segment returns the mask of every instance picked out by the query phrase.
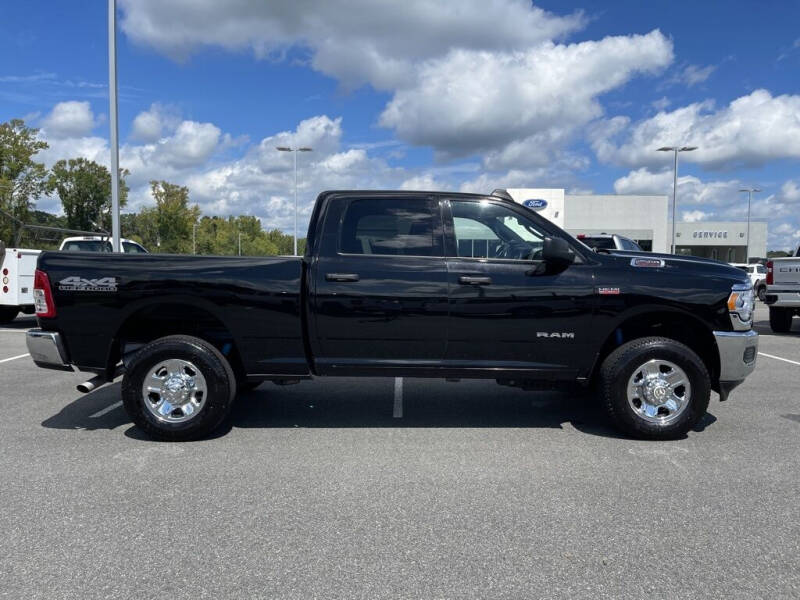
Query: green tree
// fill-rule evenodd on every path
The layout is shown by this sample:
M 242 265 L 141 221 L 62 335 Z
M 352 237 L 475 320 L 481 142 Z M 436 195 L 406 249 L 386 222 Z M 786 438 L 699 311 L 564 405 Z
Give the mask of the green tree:
M 100 228 L 110 232 L 111 226 L 111 175 L 108 169 L 104 166 L 84 158 L 60 160 L 52 167 L 47 184 L 48 191 L 56 193 L 60 198 L 69 228 L 90 231 Z M 126 206 L 128 187 L 123 178 L 130 173 L 121 169 L 119 175 L 119 197 L 120 207 Z
M 181 186 L 164 181 L 150 181 L 151 193 L 156 202 L 156 207 L 142 210 L 140 214 L 142 233 L 151 236 L 154 230 L 156 234 L 156 243 L 152 244 L 152 237 L 148 246 L 152 252 L 156 247 L 160 252 L 188 254 L 192 252 L 192 228 L 200 216 L 200 209 L 195 205 L 189 206 L 189 191 L 187 187 Z
M 278 255 L 291 255 L 293 252 L 293 236 L 285 233 L 278 229 L 273 229 L 266 233 L 266 235 L 271 242 L 276 246 Z M 301 256 L 305 250 L 305 238 L 298 238 L 298 252 Z
M 0 125 L 0 209 L 21 221 L 26 221 L 35 199 L 46 189 L 46 170 L 43 164 L 32 159 L 40 151 L 48 148 L 48 144 L 37 138 L 38 129 L 27 127 L 22 119 L 14 119 Z M 12 243 L 16 227 L 9 218 L 0 218 L 0 239 Z

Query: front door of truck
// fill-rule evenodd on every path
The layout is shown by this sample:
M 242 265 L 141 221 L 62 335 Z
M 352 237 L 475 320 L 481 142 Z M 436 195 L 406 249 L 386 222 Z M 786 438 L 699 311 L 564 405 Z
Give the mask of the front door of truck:
M 530 371 L 532 377 L 573 378 L 591 361 L 591 321 L 593 286 L 592 266 L 581 261 L 556 274 L 543 268 L 542 253 L 543 240 L 549 233 L 529 215 L 529 209 L 490 199 L 460 199 L 449 200 L 445 207 L 447 238 L 447 265 L 450 288 L 450 319 L 446 363 L 451 366 L 498 370 L 498 378 L 503 376 L 502 371 Z
M 344 374 L 351 368 L 362 374 L 367 367 L 388 374 L 395 370 L 432 368 L 439 365 L 444 358 L 448 312 L 448 283 L 443 248 L 443 236 L 440 203 L 433 197 L 374 196 L 332 199 L 326 218 L 323 248 L 311 274 L 314 287 L 312 316 L 315 320 L 316 366 L 319 373 Z

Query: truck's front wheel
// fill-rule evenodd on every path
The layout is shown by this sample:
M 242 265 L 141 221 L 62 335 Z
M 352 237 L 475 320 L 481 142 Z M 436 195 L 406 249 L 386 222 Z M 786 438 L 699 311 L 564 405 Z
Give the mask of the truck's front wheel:
M 125 409 L 135 424 L 153 438 L 166 441 L 187 441 L 204 437 L 220 425 L 230 411 L 236 391 L 235 376 L 227 360 L 216 348 L 204 340 L 188 336 L 170 336 L 155 340 L 141 349 L 133 359 L 122 380 L 122 396 Z
M 776 333 L 785 333 L 791 330 L 793 314 L 791 309 L 770 307 L 769 310 L 769 319 L 771 330 Z
M 690 348 L 674 340 L 658 337 L 648 337 L 631 341 L 619 347 L 606 358 L 600 372 L 601 392 L 607 411 L 617 426 L 626 433 L 639 438 L 657 440 L 681 437 L 692 428 L 706 412 L 710 397 L 710 378 L 704 363 Z

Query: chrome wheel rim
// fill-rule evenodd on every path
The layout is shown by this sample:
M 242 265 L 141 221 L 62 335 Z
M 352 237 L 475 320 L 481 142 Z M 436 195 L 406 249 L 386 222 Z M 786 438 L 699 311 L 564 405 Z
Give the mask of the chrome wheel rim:
M 627 388 L 627 396 L 629 405 L 637 416 L 650 423 L 661 425 L 667 425 L 675 421 L 687 407 L 691 400 L 691 386 L 688 376 L 680 367 L 670 361 L 653 359 L 636 368 L 629 380 Z
M 171 423 L 181 423 L 192 419 L 201 411 L 207 399 L 207 386 L 205 378 L 200 371 L 193 363 L 180 359 L 169 359 L 157 363 L 147 373 L 142 388 L 142 399 L 147 410 L 159 421 Z

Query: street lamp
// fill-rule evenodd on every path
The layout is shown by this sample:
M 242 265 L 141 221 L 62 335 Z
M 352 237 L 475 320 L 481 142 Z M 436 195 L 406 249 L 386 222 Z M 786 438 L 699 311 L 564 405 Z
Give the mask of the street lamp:
M 659 151 L 669 151 L 674 152 L 674 176 L 673 199 L 672 231 L 671 248 L 671 253 L 675 255 L 675 237 L 676 209 L 677 187 L 678 157 L 678 152 L 692 151 L 698 148 L 694 146 L 684 146 L 680 147 L 676 146 L 665 147 L 667 146 L 656 149 Z
M 748 188 L 743 188 L 738 191 L 741 192 L 747 192 L 748 194 L 747 228 L 746 249 L 745 263 L 749 265 L 749 252 L 750 230 L 750 221 L 751 209 L 752 193 L 761 191 L 760 189 L 753 187 Z
M 193 223 L 193 254 L 194 256 L 196 253 L 196 235 L 197 223 Z
M 111 167 L 111 185 L 112 207 L 111 213 L 112 229 L 112 248 L 114 252 L 121 252 L 120 239 L 119 167 L 118 120 L 117 83 L 116 23 L 116 0 L 108 0 L 108 39 L 109 61 L 109 112 Z
M 285 146 L 280 146 L 275 149 L 282 152 L 294 152 L 294 174 L 295 178 L 294 187 L 294 202 L 295 206 L 294 215 L 294 256 L 298 255 L 297 247 L 298 233 L 298 207 L 297 184 L 297 152 L 309 152 L 313 150 L 311 147 L 305 147 L 293 148 Z

